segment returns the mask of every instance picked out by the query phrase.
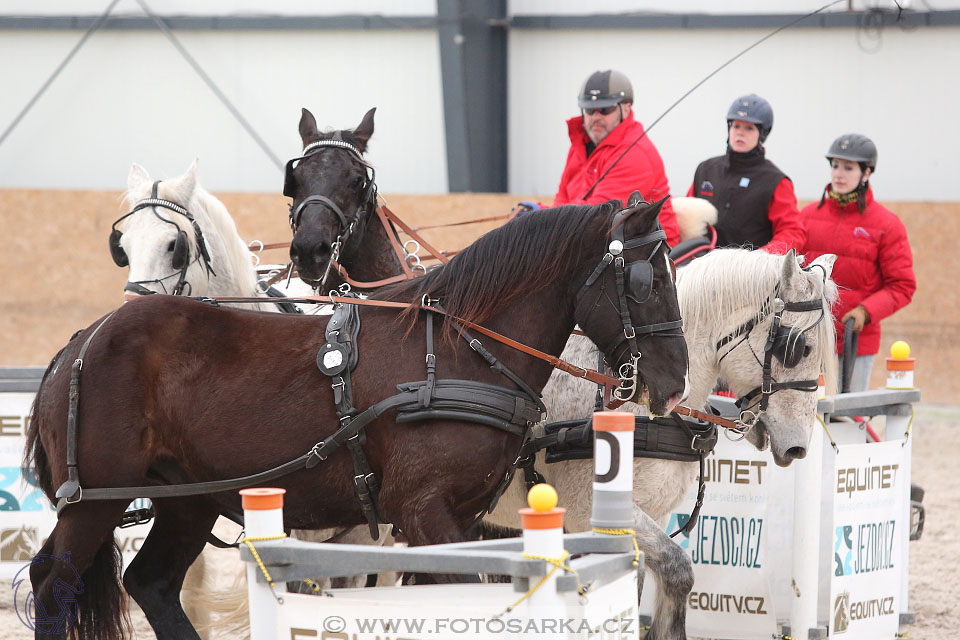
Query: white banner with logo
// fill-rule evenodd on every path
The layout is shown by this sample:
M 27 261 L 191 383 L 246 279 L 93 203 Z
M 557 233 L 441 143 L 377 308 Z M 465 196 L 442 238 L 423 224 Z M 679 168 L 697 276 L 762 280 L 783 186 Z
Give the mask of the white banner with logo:
M 901 519 L 903 480 L 899 472 L 903 458 L 903 447 L 900 441 L 872 444 L 840 445 L 832 478 L 833 506 L 833 547 L 830 586 L 830 602 L 832 607 L 829 623 L 829 633 L 848 640 L 860 639 L 893 638 L 899 629 L 902 527 L 907 526 Z
M 777 617 L 789 616 L 789 583 L 779 584 L 775 567 L 790 566 L 789 545 L 793 503 L 793 474 L 775 465 L 769 451 L 759 451 L 746 441 L 731 442 L 721 434 L 716 450 L 706 461 L 705 476 L 707 481 L 705 500 L 696 526 L 689 535 L 680 534 L 673 539 L 690 555 L 694 565 L 695 583 L 687 603 L 687 631 L 690 636 L 768 640 L 778 632 Z M 684 501 L 670 517 L 667 531 L 671 533 L 686 522 L 695 503 L 697 488 L 694 484 Z
M 37 486 L 36 478 L 22 468 L 30 410 L 35 393 L 0 393 L 0 578 L 12 578 L 29 563 L 31 558 L 38 552 L 57 522 L 55 509 Z M 130 562 L 150 529 L 150 523 L 117 530 L 117 540 L 124 555 L 124 563 Z M 50 460 L 50 464 L 65 464 L 65 461 Z

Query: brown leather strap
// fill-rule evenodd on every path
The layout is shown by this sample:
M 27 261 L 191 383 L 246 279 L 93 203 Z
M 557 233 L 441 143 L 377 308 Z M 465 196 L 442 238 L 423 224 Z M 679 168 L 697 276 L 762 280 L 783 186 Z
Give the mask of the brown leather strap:
M 382 205 L 377 208 L 378 215 L 382 215 L 397 225 L 409 236 L 441 262 L 448 262 L 449 258 L 441 251 L 434 247 L 421 236 L 417 234 L 415 229 L 409 226 L 398 217 L 386 205 Z
M 351 278 L 345 268 L 337 262 L 333 260 L 333 267 L 342 278 L 346 282 L 352 286 L 361 289 L 370 289 L 405 281 L 417 277 L 416 274 L 408 270 L 403 274 L 375 281 L 358 281 Z
M 251 252 L 256 251 L 258 254 L 260 251 L 283 248 L 288 248 L 291 246 L 291 242 L 287 242 L 269 243 L 265 244 L 258 241 L 255 241 L 248 244 L 248 248 Z M 253 248 L 258 245 L 257 249 Z
M 417 226 L 411 228 L 415 231 L 419 231 L 427 229 L 445 228 L 492 221 L 505 220 L 510 220 L 516 215 L 511 213 L 511 214 L 487 217 L 443 224 L 425 225 Z
M 406 252 L 400 245 L 396 235 L 391 227 L 390 222 L 385 211 L 386 206 L 377 206 L 375 210 L 392 247 L 400 262 L 406 279 L 414 277 L 412 270 L 409 265 L 406 258 Z
M 673 411 L 679 414 L 710 423 L 729 429 L 740 431 L 742 428 L 737 422 L 711 414 L 677 405 Z
M 455 316 L 448 316 L 462 324 L 512 348 L 547 362 L 556 368 L 577 377 L 584 378 L 594 383 L 613 388 L 619 387 L 619 379 L 592 370 L 579 367 L 556 357 L 523 344 L 499 333 Z M 287 299 L 288 302 L 325 303 L 340 303 L 356 305 L 398 309 L 406 309 L 410 307 L 410 303 L 354 298 L 329 296 L 298 296 Z M 252 302 L 263 302 L 263 298 L 229 297 L 206 297 L 202 299 L 224 304 Z M 419 307 L 423 310 L 444 315 L 449 315 L 440 310 L 432 307 Z

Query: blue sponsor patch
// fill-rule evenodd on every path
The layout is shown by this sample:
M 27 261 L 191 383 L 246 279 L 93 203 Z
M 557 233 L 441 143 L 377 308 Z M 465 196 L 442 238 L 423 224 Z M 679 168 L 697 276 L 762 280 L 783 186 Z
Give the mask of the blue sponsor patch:
M 750 178 L 746 177 L 742 177 L 740 180 L 739 185 L 741 188 L 745 188 L 749 186 L 750 182 Z

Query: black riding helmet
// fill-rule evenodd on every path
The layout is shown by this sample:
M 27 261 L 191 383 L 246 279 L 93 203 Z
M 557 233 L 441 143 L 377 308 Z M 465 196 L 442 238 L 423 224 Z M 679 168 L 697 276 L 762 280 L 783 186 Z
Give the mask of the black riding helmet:
M 592 73 L 585 81 L 578 96 L 578 105 L 580 109 L 593 108 L 602 108 L 614 106 L 624 102 L 633 103 L 633 91 L 631 83 L 624 73 L 614 70 L 599 70 Z
M 858 162 L 863 172 L 869 167 L 875 174 L 878 155 L 876 145 L 866 136 L 859 134 L 844 134 L 833 141 L 825 157 L 829 163 L 833 159 L 843 159 Z
M 771 131 L 773 124 L 773 111 L 771 105 L 763 98 L 755 94 L 748 94 L 737 98 L 730 107 L 726 117 L 728 128 L 734 120 L 746 121 L 757 125 L 759 132 L 759 142 L 763 143 Z

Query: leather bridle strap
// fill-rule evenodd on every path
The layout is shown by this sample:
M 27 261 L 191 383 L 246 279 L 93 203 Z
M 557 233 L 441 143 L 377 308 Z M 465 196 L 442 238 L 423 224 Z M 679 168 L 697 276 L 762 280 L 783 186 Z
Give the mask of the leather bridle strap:
M 699 420 L 711 423 L 732 430 L 739 431 L 743 428 L 735 421 L 679 405 L 672 409 L 675 413 L 693 418 Z
M 292 210 L 290 216 L 291 226 L 295 229 L 299 227 L 300 217 L 305 208 L 313 204 L 319 204 L 329 209 L 336 214 L 341 225 L 341 229 L 345 231 L 350 228 L 346 216 L 337 204 L 327 197 L 322 195 L 311 195 L 303 199 L 296 208 Z
M 404 222 L 384 204 L 378 207 L 378 214 L 382 208 L 382 215 L 400 227 L 410 238 L 414 240 L 430 253 L 434 257 L 443 262 L 447 262 L 451 259 L 442 252 L 434 247 L 417 233 L 415 229 L 411 227 Z
M 459 323 L 518 351 L 547 362 L 553 367 L 577 377 L 584 378 L 596 384 L 615 388 L 619 386 L 619 379 L 592 370 L 579 367 L 556 357 L 526 345 L 485 327 L 448 314 L 435 307 L 421 305 L 420 309 L 447 316 Z M 352 298 L 337 296 L 302 296 L 289 298 L 286 302 L 311 304 L 324 303 L 337 303 L 397 309 L 409 309 L 412 304 L 390 301 Z M 230 297 L 205 297 L 197 299 L 203 302 L 230 304 L 263 302 L 262 298 Z

